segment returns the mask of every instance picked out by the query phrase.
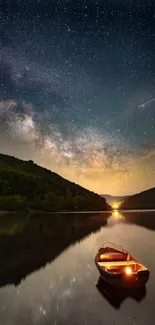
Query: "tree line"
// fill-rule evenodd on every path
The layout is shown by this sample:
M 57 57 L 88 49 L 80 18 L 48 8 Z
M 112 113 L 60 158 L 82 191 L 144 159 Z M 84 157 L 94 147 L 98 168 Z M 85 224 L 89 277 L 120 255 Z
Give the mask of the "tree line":
M 32 161 L 23 161 L 11 156 L 0 154 L 0 210 L 21 210 L 26 209 L 50 211 L 69 210 L 107 210 L 109 207 L 104 198 L 92 192 L 87 190 L 76 184 L 68 181 L 57 174 L 50 171 L 37 165 Z

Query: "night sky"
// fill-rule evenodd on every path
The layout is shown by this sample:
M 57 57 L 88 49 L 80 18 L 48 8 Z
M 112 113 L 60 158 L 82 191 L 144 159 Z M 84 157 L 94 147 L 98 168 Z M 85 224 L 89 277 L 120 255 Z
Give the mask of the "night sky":
M 143 0 L 97 0 L 26 0 L 0 1 L 0 152 L 10 154 L 25 160 L 32 159 L 38 164 L 54 171 L 66 178 L 98 193 L 121 194 L 132 194 L 155 186 L 155 36 L 155 1 Z

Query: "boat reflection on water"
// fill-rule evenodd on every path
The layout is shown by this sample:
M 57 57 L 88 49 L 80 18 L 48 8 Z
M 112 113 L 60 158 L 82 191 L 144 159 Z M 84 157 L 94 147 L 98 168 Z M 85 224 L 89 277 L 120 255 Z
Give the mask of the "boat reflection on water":
M 147 293 L 146 286 L 139 288 L 132 289 L 128 288 L 116 288 L 113 286 L 104 281 L 101 277 L 99 277 L 96 287 L 100 293 L 115 309 L 119 309 L 120 308 L 122 303 L 125 299 L 130 297 L 138 302 L 141 302 L 145 297 Z

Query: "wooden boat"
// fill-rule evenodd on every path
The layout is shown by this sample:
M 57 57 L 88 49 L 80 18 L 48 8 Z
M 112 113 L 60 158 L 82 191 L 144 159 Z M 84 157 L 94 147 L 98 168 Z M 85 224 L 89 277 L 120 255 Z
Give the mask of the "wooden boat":
M 121 247 L 111 243 L 107 242 L 100 248 L 95 258 L 95 262 L 98 269 L 103 280 L 115 286 L 122 287 L 140 287 L 145 285 L 148 281 L 150 272 L 148 268 L 139 262 L 139 261 L 132 257 L 132 255 Z

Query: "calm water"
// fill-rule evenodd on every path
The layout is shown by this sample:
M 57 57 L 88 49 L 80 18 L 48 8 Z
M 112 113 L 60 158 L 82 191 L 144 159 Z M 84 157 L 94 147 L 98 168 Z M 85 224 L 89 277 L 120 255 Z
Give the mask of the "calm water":
M 0 325 L 13 325 L 50 324 L 54 325 L 65 324 L 69 325 L 84 324 L 94 325 L 101 324 L 126 325 L 130 324 L 149 325 L 154 325 L 155 306 L 155 212 L 147 213 L 135 213 L 115 213 L 111 216 L 106 214 L 80 215 L 80 220 L 74 215 L 72 221 L 68 221 L 67 227 L 55 218 L 55 222 L 51 217 L 45 218 L 41 217 L 31 220 L 27 219 L 23 222 L 22 217 L 13 222 L 10 217 L 4 221 L 1 216 L 0 225 L 1 229 L 0 238 L 0 263 L 1 267 L 0 274 Z M 100 286 L 99 275 L 94 263 L 94 256 L 100 245 L 106 241 L 110 241 L 122 245 L 151 269 L 151 275 L 146 289 L 139 292 L 129 293 L 118 291 L 112 292 L 106 287 Z M 53 223 L 55 224 L 55 231 L 51 231 Z

